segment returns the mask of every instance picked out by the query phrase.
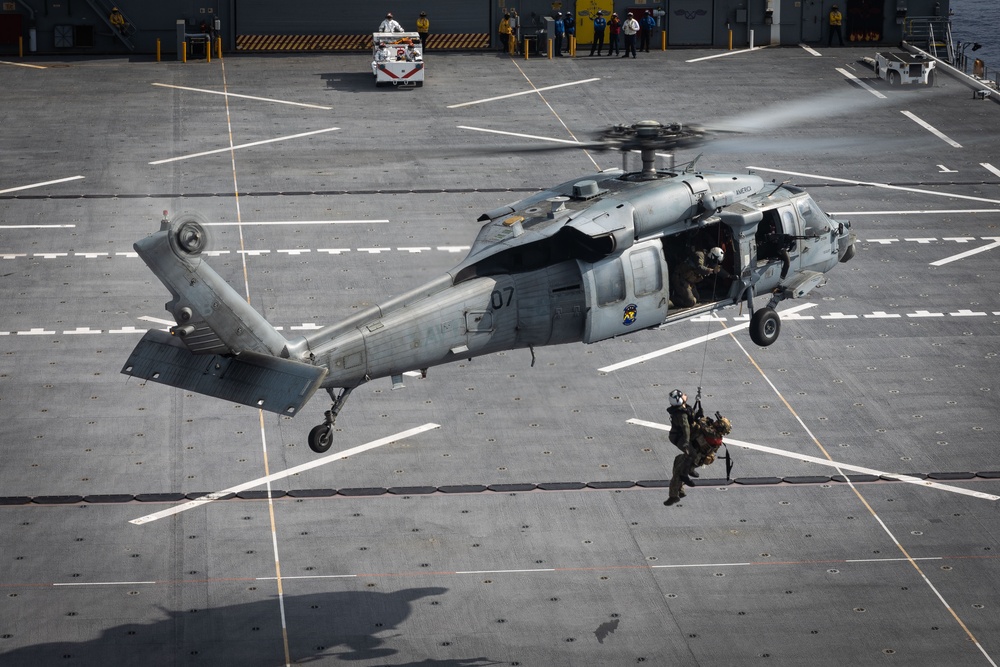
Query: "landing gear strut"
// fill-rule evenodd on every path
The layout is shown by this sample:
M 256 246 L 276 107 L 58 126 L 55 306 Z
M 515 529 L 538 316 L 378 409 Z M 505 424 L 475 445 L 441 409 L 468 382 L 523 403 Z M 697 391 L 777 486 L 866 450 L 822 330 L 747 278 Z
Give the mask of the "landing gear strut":
M 334 388 L 327 389 L 333 402 L 331 409 L 325 412 L 325 418 L 323 423 L 313 428 L 309 433 L 308 442 L 311 449 L 317 453 L 324 453 L 329 450 L 332 445 L 333 428 L 337 416 L 345 401 L 352 391 L 352 387 L 342 388 L 338 394 Z

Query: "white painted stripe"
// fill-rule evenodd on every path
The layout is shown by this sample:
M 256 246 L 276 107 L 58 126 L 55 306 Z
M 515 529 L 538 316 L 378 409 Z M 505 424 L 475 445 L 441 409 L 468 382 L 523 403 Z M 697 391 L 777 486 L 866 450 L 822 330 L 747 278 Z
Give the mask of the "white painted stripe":
M 129 523 L 140 525 L 183 512 L 206 504 L 232 493 L 236 493 L 273 482 L 296 474 L 338 461 L 375 448 L 417 435 L 423 432 L 438 428 L 440 424 L 428 423 L 423 425 L 352 448 L 333 454 L 272 474 L 219 491 L 211 493 L 203 497 L 151 514 L 129 521 Z
M 1000 246 L 1000 237 L 983 237 L 984 240 L 992 240 L 992 243 L 948 257 L 929 263 L 933 266 L 940 266 L 972 256 L 992 249 Z
M 958 148 L 963 147 L 959 143 L 953 140 L 928 123 L 909 111 L 904 110 L 900 112 L 925 129 L 953 147 Z
M 210 222 L 205 224 L 208 226 L 284 226 L 338 224 L 379 224 L 391 222 L 387 219 L 357 219 L 355 220 L 318 220 L 286 221 L 264 221 L 248 222 L 244 221 L 240 222 L 236 221 L 228 222 Z
M 170 326 L 175 326 L 176 322 L 169 320 L 157 318 L 149 316 L 141 316 L 136 319 L 148 322 Z
M 754 564 L 750 562 L 734 562 L 732 563 L 707 563 L 703 564 L 693 563 L 666 565 L 649 565 L 650 569 L 665 569 L 684 568 L 707 567 L 723 567 L 746 566 L 750 566 Z
M 749 321 L 718 331 L 637 357 L 597 369 L 600 372 L 611 372 L 652 359 L 724 336 L 728 335 L 749 327 Z M 781 312 L 780 315 L 789 315 L 816 305 L 812 303 L 806 303 Z
M 820 53 L 814 49 L 803 43 L 799 43 L 798 46 L 805 50 L 807 52 L 814 56 L 821 57 Z
M 928 215 L 951 214 L 974 213 L 1000 213 L 1000 209 L 933 209 L 911 210 L 879 211 L 862 211 L 840 212 L 828 211 L 829 215 L 834 217 L 847 216 L 886 215 Z
M 836 68 L 837 71 L 857 85 L 876 97 L 880 99 L 888 99 L 885 95 L 876 90 L 861 80 L 852 73 L 843 68 Z
M 573 140 L 558 139 L 549 137 L 504 131 L 484 128 L 461 126 L 455 126 L 460 129 L 497 134 L 514 137 L 574 145 L 581 144 L 581 142 Z
M 54 582 L 52 586 L 115 586 L 138 585 L 154 585 L 159 582 L 154 581 L 125 581 L 121 582 Z
M 446 108 L 451 109 L 479 104 L 526 95 L 538 93 L 545 91 L 588 83 L 600 80 L 600 76 L 588 79 L 538 88 L 534 88 L 530 90 L 488 98 L 446 106 Z
M 0 194 L 3 194 L 51 185 L 84 179 L 85 177 L 81 175 L 76 176 L 53 180 L 27 185 L 1 190 L 0 189 Z
M 980 165 L 995 175 L 1000 177 L 1000 170 L 996 167 L 989 163 L 980 163 Z
M 878 476 L 886 475 L 899 481 L 987 500 L 1000 500 L 1000 496 L 983 493 L 919 478 L 836 462 L 828 459 L 811 456 L 751 443 L 730 438 L 725 438 L 724 442 L 729 444 L 793 459 L 834 468 Z M 669 425 L 632 418 L 626 422 L 664 431 L 670 431 Z
M 6 65 L 23 67 L 28 68 L 42 69 L 46 69 L 49 67 L 38 65 L 25 63 L 21 63 L 8 61 L 0 61 L 0 64 Z
M 53 224 L 49 225 L 0 225 L 0 229 L 51 229 L 76 228 L 76 224 Z
M 944 197 L 977 201 L 996 204 L 1000 204 L 1000 200 L 980 197 L 962 195 L 953 193 L 891 185 L 883 183 L 860 181 L 829 176 L 772 169 L 762 167 L 750 166 L 745 169 L 810 178 L 817 178 L 856 185 L 864 185 L 887 189 L 925 194 Z
M 349 578 L 356 578 L 360 575 L 354 574 L 346 574 L 344 575 L 309 575 L 287 576 L 283 575 L 279 578 L 282 580 L 294 580 L 299 579 L 303 580 L 310 579 L 326 579 Z M 278 580 L 278 577 L 256 577 L 255 581 L 274 581 Z
M 223 148 L 149 162 L 150 165 L 158 165 L 183 160 L 221 153 L 230 152 L 235 150 L 306 137 L 339 130 L 341 128 L 333 127 L 314 131 L 280 137 L 237 145 L 228 146 Z
M 153 86 L 198 92 L 246 99 L 290 105 L 325 110 L 332 110 L 334 107 L 269 98 L 246 95 L 196 88 L 174 85 L 159 83 L 152 83 Z
M 454 572 L 454 574 L 498 574 L 521 573 L 550 572 L 555 571 L 555 568 L 539 568 L 537 569 L 522 569 L 500 570 L 463 571 Z
M 687 60 L 684 62 L 691 63 L 705 61 L 723 57 L 756 51 L 766 48 L 766 44 L 765 46 L 758 46 L 751 49 L 746 49 L 730 51 L 694 59 Z

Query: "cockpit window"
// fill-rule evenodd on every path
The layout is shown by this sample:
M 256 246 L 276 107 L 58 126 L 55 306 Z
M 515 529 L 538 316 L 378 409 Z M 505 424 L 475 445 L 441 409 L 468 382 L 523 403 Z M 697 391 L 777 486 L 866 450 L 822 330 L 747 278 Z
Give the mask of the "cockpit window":
M 796 205 L 800 215 L 805 224 L 804 232 L 807 236 L 823 234 L 829 231 L 831 226 L 829 219 L 826 215 L 812 199 L 809 196 L 796 200 Z

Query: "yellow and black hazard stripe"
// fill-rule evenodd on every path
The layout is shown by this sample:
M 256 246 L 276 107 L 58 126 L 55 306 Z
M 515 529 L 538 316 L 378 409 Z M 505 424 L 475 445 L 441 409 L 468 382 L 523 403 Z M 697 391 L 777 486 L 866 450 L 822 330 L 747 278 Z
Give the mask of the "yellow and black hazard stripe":
M 236 51 L 263 52 L 351 51 L 364 51 L 372 49 L 371 34 L 362 35 L 237 35 Z M 489 35 L 485 33 L 470 33 L 466 34 L 431 34 L 428 38 L 425 48 L 443 50 L 460 50 L 485 49 L 489 47 Z

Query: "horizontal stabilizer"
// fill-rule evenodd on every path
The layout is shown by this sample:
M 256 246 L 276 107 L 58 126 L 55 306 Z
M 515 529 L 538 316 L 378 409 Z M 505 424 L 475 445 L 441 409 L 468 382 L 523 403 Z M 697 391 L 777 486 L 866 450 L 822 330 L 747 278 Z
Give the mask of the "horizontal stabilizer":
M 121 372 L 127 375 L 183 389 L 288 416 L 295 416 L 316 391 L 327 374 L 326 368 L 248 351 L 232 358 L 217 355 L 193 354 L 178 338 L 159 330 L 150 330 L 133 350 Z

